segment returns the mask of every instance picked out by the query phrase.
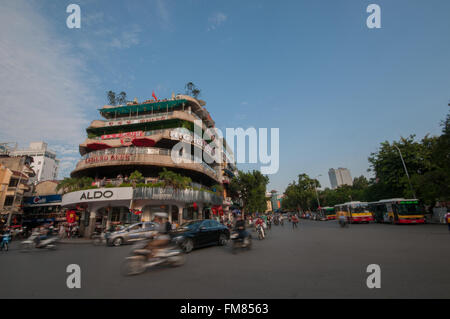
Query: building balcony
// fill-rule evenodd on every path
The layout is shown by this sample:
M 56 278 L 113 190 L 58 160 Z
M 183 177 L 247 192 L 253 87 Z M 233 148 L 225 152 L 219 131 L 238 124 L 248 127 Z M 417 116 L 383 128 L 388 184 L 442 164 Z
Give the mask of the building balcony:
M 180 163 L 175 163 L 171 157 L 171 150 L 152 147 L 122 147 L 120 148 L 114 148 L 90 152 L 82 157 L 78 163 L 75 170 L 71 174 L 73 177 L 84 176 L 84 171 L 99 168 L 106 168 L 116 166 L 132 166 L 139 170 L 139 167 L 153 166 L 179 169 L 193 171 L 207 176 L 215 182 L 219 182 L 219 176 L 217 172 L 207 164 L 203 162 L 198 163 L 190 154 L 182 157 L 183 161 Z
M 166 112 L 154 114 L 149 114 L 140 116 L 117 118 L 119 119 L 100 120 L 96 120 L 92 121 L 90 125 L 87 129 L 88 132 L 98 134 L 103 131 L 107 130 L 108 131 L 112 129 L 119 130 L 126 127 L 129 128 L 130 126 L 135 127 L 133 126 L 139 127 L 146 123 L 159 122 L 171 120 L 184 120 L 190 122 L 201 120 L 196 114 L 185 111 L 174 111 L 172 112 Z M 205 132 L 208 128 L 202 120 L 202 128 Z
M 213 205 L 222 205 L 223 201 L 223 198 L 215 194 L 206 191 L 187 189 L 177 189 L 167 188 L 152 187 L 144 188 L 136 188 L 133 193 L 133 200 L 171 200 L 186 203 L 200 202 L 203 203 L 209 203 Z

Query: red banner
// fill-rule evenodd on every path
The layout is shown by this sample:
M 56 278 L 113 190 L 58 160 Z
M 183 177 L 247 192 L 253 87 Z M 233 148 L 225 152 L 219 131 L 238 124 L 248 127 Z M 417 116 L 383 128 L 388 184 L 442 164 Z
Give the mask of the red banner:
M 144 132 L 142 131 L 135 131 L 133 132 L 119 133 L 113 134 L 103 135 L 102 134 L 101 139 L 112 139 L 126 137 L 140 137 L 144 136 Z

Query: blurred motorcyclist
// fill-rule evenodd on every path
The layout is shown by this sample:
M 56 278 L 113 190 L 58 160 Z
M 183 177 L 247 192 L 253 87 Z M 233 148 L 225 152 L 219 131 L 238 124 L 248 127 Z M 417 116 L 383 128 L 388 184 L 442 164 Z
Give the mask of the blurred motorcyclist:
M 338 212 L 337 215 L 338 215 L 339 223 L 342 226 L 346 226 L 347 222 L 346 218 L 346 214 L 343 212 Z
M 244 238 L 248 237 L 248 233 L 245 229 L 245 222 L 242 218 L 240 214 L 237 218 L 237 221 L 236 221 L 234 230 L 238 232 L 239 236 L 237 237 L 240 239 L 246 239 Z
M 167 213 L 155 213 L 154 222 L 158 224 L 156 228 L 157 234 L 153 238 L 148 244 L 148 248 L 149 248 L 151 252 L 149 258 L 153 258 L 158 256 L 158 252 L 170 242 L 170 237 L 168 233 L 168 229 L 166 226 L 165 219 L 169 218 Z
M 259 225 L 260 227 L 260 229 L 262 233 L 262 237 L 264 238 L 265 237 L 264 226 L 264 222 L 262 218 L 258 217 L 255 222 L 255 226 L 257 230 Z

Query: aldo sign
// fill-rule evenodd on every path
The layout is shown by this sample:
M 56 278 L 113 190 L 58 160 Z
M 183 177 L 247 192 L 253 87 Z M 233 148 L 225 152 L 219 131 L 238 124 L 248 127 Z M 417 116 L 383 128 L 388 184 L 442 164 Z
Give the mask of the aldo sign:
M 116 200 L 132 200 L 133 191 L 131 187 L 121 187 L 119 188 L 106 188 L 92 189 L 74 192 L 63 195 L 62 202 L 62 206 L 74 205 L 82 203 L 96 202 Z

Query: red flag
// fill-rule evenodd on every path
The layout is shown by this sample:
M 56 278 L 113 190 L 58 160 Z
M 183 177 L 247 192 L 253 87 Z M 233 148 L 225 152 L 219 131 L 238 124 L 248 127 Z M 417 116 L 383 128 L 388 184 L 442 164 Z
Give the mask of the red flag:
M 156 96 L 154 90 L 152 93 L 152 97 L 157 101 L 158 100 Z
M 74 223 L 76 219 L 76 215 L 75 211 L 71 210 L 68 210 L 66 213 L 66 221 L 69 223 Z

